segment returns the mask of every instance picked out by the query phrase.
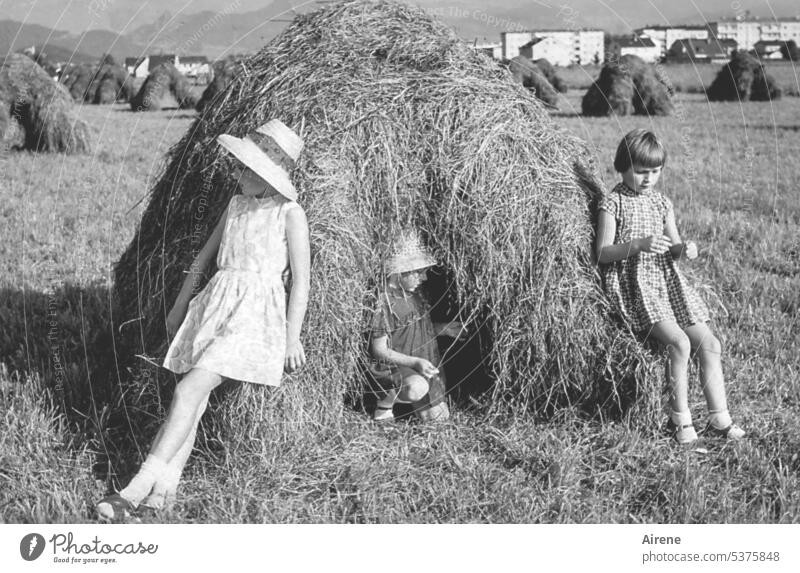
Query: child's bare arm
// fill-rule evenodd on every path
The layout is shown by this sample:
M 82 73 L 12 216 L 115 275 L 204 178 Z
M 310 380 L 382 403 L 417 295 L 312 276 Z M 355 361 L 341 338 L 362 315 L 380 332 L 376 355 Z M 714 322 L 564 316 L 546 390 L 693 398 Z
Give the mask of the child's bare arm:
M 595 244 L 595 254 L 599 265 L 608 264 L 626 259 L 643 252 L 656 253 L 666 252 L 671 244 L 669 237 L 656 235 L 634 239 L 626 243 L 614 244 L 614 239 L 616 232 L 616 220 L 612 214 L 604 210 L 600 210 L 598 216 L 598 226 Z
M 197 284 L 210 263 L 217 255 L 228 214 L 228 207 L 226 207 L 208 239 L 194 260 L 190 268 L 186 273 L 186 277 L 167 318 L 167 330 L 170 336 L 176 332 L 185 316 L 188 305 L 194 295 Z
M 425 359 L 411 356 L 392 350 L 388 345 L 388 336 L 385 335 L 372 338 L 370 346 L 370 350 L 373 357 L 378 360 L 395 365 L 408 367 L 413 369 L 426 378 L 430 378 L 438 374 L 438 370 L 432 363 Z
M 449 321 L 451 322 L 437 323 L 433 323 L 434 329 L 436 336 L 444 336 L 459 339 L 463 338 L 466 334 L 463 323 L 459 321 Z
M 292 277 L 292 284 L 287 311 L 287 333 L 285 365 L 286 370 L 291 372 L 303 366 L 306 360 L 300 337 L 302 326 L 308 303 L 310 288 L 310 255 L 309 232 L 306 215 L 300 205 L 295 205 L 286 213 L 286 231 Z

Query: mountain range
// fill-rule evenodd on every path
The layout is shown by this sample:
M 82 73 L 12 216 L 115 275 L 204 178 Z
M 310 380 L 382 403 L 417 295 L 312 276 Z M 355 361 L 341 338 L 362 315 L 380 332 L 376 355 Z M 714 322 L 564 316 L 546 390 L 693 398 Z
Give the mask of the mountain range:
M 319 2 L 288 0 L 231 0 L 224 4 L 219 0 L 178 0 L 165 9 L 163 0 L 73 0 L 65 5 L 64 0 L 12 0 L 3 4 L 3 15 L 15 18 L 0 20 L 0 55 L 35 45 L 57 60 L 95 61 L 106 52 L 119 59 L 155 53 L 177 53 L 181 55 L 206 55 L 212 59 L 230 53 L 248 53 L 256 51 L 281 31 L 294 16 L 318 8 Z M 666 4 L 631 0 L 450 0 L 445 4 L 438 0 L 417 0 L 412 2 L 454 27 L 463 38 L 499 41 L 501 31 L 518 29 L 574 28 L 593 27 L 620 34 L 646 24 L 672 25 L 699 24 L 722 17 L 749 16 L 769 17 L 794 15 L 797 11 L 796 0 L 771 0 L 767 3 L 754 0 L 705 0 L 701 8 L 694 1 L 674 0 Z

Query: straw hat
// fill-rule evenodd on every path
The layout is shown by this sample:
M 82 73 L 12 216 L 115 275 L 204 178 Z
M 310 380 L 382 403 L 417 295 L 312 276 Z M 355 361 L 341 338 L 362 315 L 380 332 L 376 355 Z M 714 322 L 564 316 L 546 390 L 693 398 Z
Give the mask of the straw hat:
M 273 119 L 241 138 L 226 134 L 219 135 L 217 141 L 246 166 L 275 188 L 280 194 L 291 200 L 296 200 L 297 192 L 291 181 L 289 173 L 295 166 L 304 145 L 302 139 L 291 129 L 279 120 Z
M 435 265 L 436 261 L 429 253 L 422 243 L 418 235 L 413 232 L 402 233 L 394 244 L 393 251 L 386 264 L 386 274 L 392 274 L 406 272 L 426 268 Z

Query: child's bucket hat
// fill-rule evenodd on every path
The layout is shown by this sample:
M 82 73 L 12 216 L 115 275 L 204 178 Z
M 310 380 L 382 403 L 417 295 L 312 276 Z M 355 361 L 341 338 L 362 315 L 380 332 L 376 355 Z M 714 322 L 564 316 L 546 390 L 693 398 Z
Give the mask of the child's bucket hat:
M 412 271 L 434 266 L 436 261 L 423 245 L 418 235 L 414 232 L 403 232 L 394 243 L 392 252 L 386 264 L 386 271 L 387 275 Z
M 294 131 L 279 120 L 273 119 L 241 138 L 226 134 L 219 135 L 216 141 L 244 164 L 277 190 L 283 196 L 291 200 L 296 200 L 297 192 L 291 181 L 289 173 L 295 166 L 304 145 L 303 141 Z

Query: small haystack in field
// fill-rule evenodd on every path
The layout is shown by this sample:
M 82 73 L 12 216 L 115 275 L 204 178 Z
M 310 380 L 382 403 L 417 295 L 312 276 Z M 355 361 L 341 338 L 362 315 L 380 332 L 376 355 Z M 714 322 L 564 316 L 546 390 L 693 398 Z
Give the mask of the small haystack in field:
M 539 68 L 541 72 L 556 91 L 560 93 L 566 93 L 568 90 L 568 86 L 560 76 L 553 65 L 545 58 L 540 58 L 533 61 L 534 64 Z
M 20 54 L 9 54 L 0 65 L 0 140 L 2 140 L 13 119 L 17 121 L 24 132 L 23 148 L 31 151 L 49 151 L 69 153 L 82 153 L 90 150 L 90 131 L 88 125 L 76 115 L 73 102 L 64 87 L 52 80 L 42 68 L 28 57 Z
M 62 72 L 58 82 L 64 85 L 69 92 L 74 101 L 82 103 L 93 100 L 93 93 L 91 92 L 92 80 L 96 73 L 97 68 L 86 64 L 68 64 Z
M 545 107 L 504 70 L 463 43 L 453 31 L 419 8 L 386 0 L 353 0 L 326 4 L 313 13 L 297 16 L 282 34 L 245 62 L 248 73 L 238 75 L 170 151 L 166 169 L 154 186 L 135 236 L 115 267 L 115 287 L 121 310 L 118 318 L 127 352 L 159 361 L 167 349 L 164 321 L 198 249 L 203 245 L 235 190 L 231 159 L 215 141 L 221 133 L 241 136 L 271 118 L 280 118 L 304 137 L 306 148 L 293 177 L 310 224 L 312 253 L 312 292 L 302 339 L 309 362 L 301 372 L 288 376 L 277 392 L 247 385 L 223 407 L 240 438 L 293 436 L 298 425 L 339 424 L 345 395 L 359 390 L 366 352 L 365 339 L 388 245 L 400 230 L 418 230 L 440 263 L 441 291 L 433 299 L 451 302 L 441 318 L 464 320 L 483 357 L 481 365 L 493 382 L 494 400 L 545 415 L 568 405 L 615 416 L 634 399 L 648 371 L 639 344 L 611 318 L 592 263 L 592 207 L 601 192 L 585 145 L 553 123 Z M 148 409 L 146 395 L 156 400 L 164 382 L 163 370 L 139 377 L 128 395 L 142 397 L 137 406 Z M 449 379 L 451 390 L 462 381 Z
M 225 89 L 231 82 L 236 75 L 242 71 L 241 62 L 229 59 L 217 62 L 213 66 L 213 79 L 207 86 L 195 107 L 198 112 L 202 113 L 206 107 L 212 103 L 215 97 Z
M 526 88 L 532 90 L 537 98 L 552 107 L 556 107 L 559 99 L 558 93 L 548 80 L 546 76 L 538 66 L 529 59 L 521 55 L 509 60 L 508 67 L 514 78 Z
M 151 71 L 137 93 L 130 101 L 132 111 L 156 111 L 166 107 L 176 106 L 181 109 L 191 109 L 195 107 L 197 99 L 193 93 L 191 83 L 172 64 L 164 63 L 159 65 Z
M 632 113 L 639 115 L 669 115 L 672 111 L 673 107 L 667 87 L 658 77 L 653 67 L 637 56 L 625 55 L 618 60 L 604 65 L 598 78 L 586 92 L 582 101 L 582 114 L 588 116 L 628 115 Z
M 770 101 L 778 99 L 782 96 L 782 91 L 772 76 L 767 73 L 762 61 L 743 51 L 737 51 L 732 54 L 730 61 L 722 67 L 713 81 L 707 92 L 707 96 L 710 101 Z
M 125 68 L 117 64 L 111 63 L 106 63 L 99 68 L 92 80 L 92 87 L 90 91 L 94 92 L 90 102 L 97 104 L 108 104 L 129 102 L 135 95 L 133 80 Z

